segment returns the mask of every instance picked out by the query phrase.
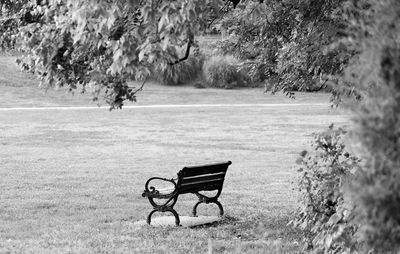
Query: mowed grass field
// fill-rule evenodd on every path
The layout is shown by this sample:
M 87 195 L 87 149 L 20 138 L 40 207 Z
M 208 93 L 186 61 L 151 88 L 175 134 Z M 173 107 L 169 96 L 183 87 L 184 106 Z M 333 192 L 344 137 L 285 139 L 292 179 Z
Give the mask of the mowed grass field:
M 214 253 L 296 253 L 300 250 L 299 233 L 287 226 L 290 214 L 297 206 L 297 190 L 293 183 L 297 175 L 295 161 L 299 152 L 309 147 L 313 133 L 323 130 L 331 123 L 347 126 L 349 116 L 344 112 L 329 108 L 329 94 L 298 94 L 295 101 L 284 96 L 263 94 L 261 89 L 221 90 L 186 87 L 166 87 L 150 84 L 138 96 L 138 105 L 247 104 L 275 104 L 271 106 L 165 107 L 127 108 L 110 112 L 107 108 L 83 109 L 25 109 L 30 107 L 95 105 L 88 95 L 68 95 L 62 90 L 45 92 L 37 88 L 37 82 L 31 76 L 19 72 L 13 63 L 15 58 L 2 56 L 0 60 L 0 253 L 207 253 L 211 248 Z M 184 166 L 203 164 L 229 160 L 233 162 L 228 171 L 220 201 L 224 207 L 226 216 L 219 224 L 190 228 L 178 227 L 156 228 L 149 226 L 137 226 L 135 222 L 145 219 L 152 206 L 141 196 L 145 181 L 152 176 L 173 177 Z M 189 215 L 196 200 L 195 196 L 185 195 L 179 198 L 176 209 L 180 215 Z M 199 206 L 199 215 L 217 215 L 217 207 Z

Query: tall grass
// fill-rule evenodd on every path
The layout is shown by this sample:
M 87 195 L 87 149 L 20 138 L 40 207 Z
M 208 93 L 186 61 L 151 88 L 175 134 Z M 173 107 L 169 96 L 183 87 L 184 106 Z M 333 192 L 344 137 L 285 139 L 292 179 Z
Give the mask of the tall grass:
M 213 56 L 208 59 L 204 62 L 203 69 L 203 77 L 208 85 L 212 87 L 221 88 L 233 88 L 243 86 L 245 85 L 247 79 L 244 73 L 238 70 L 239 62 L 237 59 L 232 56 L 226 55 L 222 56 L 221 55 L 217 56 Z
M 182 85 L 186 83 L 189 83 L 197 79 L 201 73 L 204 60 L 204 58 L 201 54 L 196 56 L 192 56 L 188 58 L 188 59 L 173 65 L 158 65 L 153 72 L 154 76 L 158 82 L 164 85 Z

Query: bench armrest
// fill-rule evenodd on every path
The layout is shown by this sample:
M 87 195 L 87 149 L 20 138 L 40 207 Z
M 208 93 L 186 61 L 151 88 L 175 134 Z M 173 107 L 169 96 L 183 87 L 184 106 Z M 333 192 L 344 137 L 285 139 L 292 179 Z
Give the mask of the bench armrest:
M 158 177 L 153 177 L 149 179 L 148 179 L 145 185 L 145 189 L 142 195 L 144 197 L 150 197 L 167 198 L 171 196 L 175 191 L 177 187 L 177 185 L 174 179 L 169 179 Z M 174 186 L 173 188 L 169 188 L 157 189 L 153 186 L 151 186 L 149 187 L 150 182 L 154 180 L 159 180 L 169 182 L 173 184 Z

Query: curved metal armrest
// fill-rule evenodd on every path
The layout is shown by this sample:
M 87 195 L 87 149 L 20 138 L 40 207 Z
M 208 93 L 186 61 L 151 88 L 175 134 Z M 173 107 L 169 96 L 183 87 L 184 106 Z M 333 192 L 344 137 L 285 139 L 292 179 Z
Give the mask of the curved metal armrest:
M 149 187 L 150 182 L 154 180 L 159 180 L 169 182 L 173 184 L 174 186 L 174 188 L 172 192 L 171 193 L 175 191 L 177 189 L 177 185 L 174 179 L 169 179 L 158 177 L 153 177 L 149 179 L 148 179 L 145 185 L 145 190 L 143 194 L 141 195 L 144 196 L 146 192 L 147 193 L 151 193 L 157 195 L 159 194 L 159 191 L 153 186 L 151 186 Z

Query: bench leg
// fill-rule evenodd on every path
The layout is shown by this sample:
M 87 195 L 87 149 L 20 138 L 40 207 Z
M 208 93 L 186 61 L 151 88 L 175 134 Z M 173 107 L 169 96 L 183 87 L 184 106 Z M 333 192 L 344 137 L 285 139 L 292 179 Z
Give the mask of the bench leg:
M 173 214 L 175 218 L 175 222 L 176 226 L 180 226 L 180 219 L 178 214 L 175 210 L 171 208 L 172 209 L 167 210 L 169 211 Z
M 211 203 L 215 203 L 218 207 L 220 211 L 219 210 L 219 215 L 222 216 L 223 216 L 224 212 L 223 208 L 220 202 L 216 200 L 210 201 L 201 200 L 197 202 L 193 208 L 193 209 L 192 213 L 194 217 L 197 217 L 197 209 L 198 205 L 202 204 L 200 203 L 205 203 L 207 204 Z
M 150 213 L 147 218 L 147 224 L 149 224 L 150 226 L 151 222 L 151 217 L 154 213 L 158 211 L 159 210 L 154 210 L 151 212 Z
M 224 211 L 222 205 L 219 201 L 215 200 L 217 201 L 212 202 L 216 204 L 217 204 L 218 208 L 219 206 L 220 212 L 220 216 L 223 216 L 224 215 Z
M 193 209 L 192 213 L 193 217 L 197 217 L 197 208 L 199 204 L 203 203 L 203 201 L 198 201 L 193 208 Z
M 147 224 L 151 225 L 151 219 L 152 215 L 156 212 L 165 212 L 169 211 L 170 212 L 174 215 L 175 219 L 175 223 L 177 227 L 178 226 L 180 225 L 180 219 L 178 214 L 174 209 L 170 208 L 166 208 L 164 209 L 155 209 L 152 211 L 150 213 L 147 218 Z
M 177 227 L 178 226 L 180 225 L 180 219 L 178 214 L 173 208 L 173 207 L 177 201 L 177 197 L 173 197 L 163 204 L 157 204 L 152 197 L 148 197 L 149 201 L 153 207 L 153 209 L 149 214 L 147 218 L 147 224 L 151 225 L 151 219 L 152 215 L 156 212 L 170 212 L 174 215 L 175 219 L 175 223 Z

